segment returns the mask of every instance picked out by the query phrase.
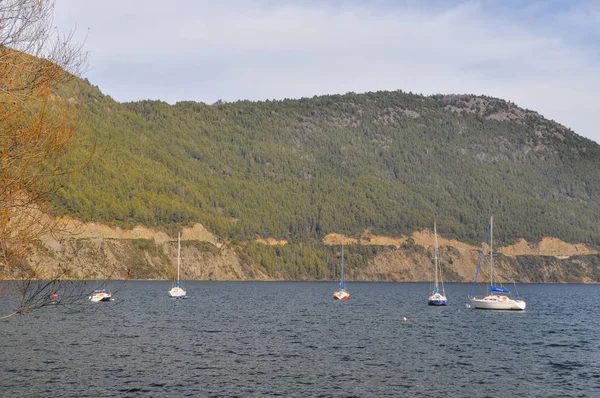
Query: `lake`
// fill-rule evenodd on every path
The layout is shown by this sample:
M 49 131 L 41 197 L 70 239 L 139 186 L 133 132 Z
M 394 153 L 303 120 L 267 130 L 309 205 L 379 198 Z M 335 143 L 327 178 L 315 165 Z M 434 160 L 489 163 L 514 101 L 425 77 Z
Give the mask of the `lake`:
M 83 312 L 70 312 L 56 305 L 1 321 L 0 397 L 130 397 L 221 396 L 374 397 L 395 396 L 428 397 L 600 397 L 600 285 L 517 285 L 520 296 L 528 302 L 525 312 L 499 312 L 468 309 L 464 306 L 471 284 L 447 283 L 448 307 L 427 307 L 430 283 L 346 283 L 352 299 L 342 302 L 331 299 L 338 286 L 337 282 L 185 282 L 189 300 L 174 300 L 166 297 L 172 282 L 109 282 L 115 302 L 92 303 L 82 299 Z

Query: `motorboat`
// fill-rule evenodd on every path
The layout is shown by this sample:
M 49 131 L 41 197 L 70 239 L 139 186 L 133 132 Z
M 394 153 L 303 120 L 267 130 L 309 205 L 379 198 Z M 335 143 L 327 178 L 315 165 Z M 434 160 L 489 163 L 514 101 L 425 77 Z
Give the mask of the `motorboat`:
M 104 302 L 111 301 L 112 299 L 112 294 L 104 289 L 96 289 L 89 298 L 91 302 Z

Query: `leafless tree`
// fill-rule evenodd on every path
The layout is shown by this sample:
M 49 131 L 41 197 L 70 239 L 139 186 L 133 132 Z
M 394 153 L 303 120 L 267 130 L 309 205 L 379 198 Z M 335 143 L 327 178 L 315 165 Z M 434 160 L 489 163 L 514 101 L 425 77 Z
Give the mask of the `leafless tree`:
M 83 72 L 87 65 L 87 53 L 82 51 L 82 45 L 73 44 L 73 31 L 62 35 L 53 25 L 54 0 L 0 0 L 0 280 L 7 277 L 21 281 L 12 284 L 0 283 L 0 294 L 15 294 L 12 290 L 8 291 L 6 286 L 19 286 L 20 303 L 14 313 L 25 312 L 44 305 L 60 303 L 59 297 L 66 302 L 80 293 L 65 281 L 69 275 L 69 269 L 62 269 L 47 282 L 39 282 L 36 268 L 26 262 L 25 257 L 27 249 L 33 241 L 59 227 L 54 218 L 47 215 L 50 195 L 60 185 L 61 177 L 69 170 L 64 164 L 63 156 L 71 143 L 77 127 L 75 105 L 59 95 L 58 88 Z

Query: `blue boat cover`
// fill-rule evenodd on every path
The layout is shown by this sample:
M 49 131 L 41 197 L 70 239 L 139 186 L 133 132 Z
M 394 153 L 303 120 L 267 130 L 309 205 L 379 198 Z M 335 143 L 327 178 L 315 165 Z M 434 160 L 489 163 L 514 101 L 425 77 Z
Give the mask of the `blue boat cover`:
M 491 292 L 500 293 L 509 293 L 511 292 L 507 289 L 502 287 L 492 286 L 491 287 Z
M 438 288 L 436 286 L 433 290 L 433 293 L 437 293 L 438 292 Z

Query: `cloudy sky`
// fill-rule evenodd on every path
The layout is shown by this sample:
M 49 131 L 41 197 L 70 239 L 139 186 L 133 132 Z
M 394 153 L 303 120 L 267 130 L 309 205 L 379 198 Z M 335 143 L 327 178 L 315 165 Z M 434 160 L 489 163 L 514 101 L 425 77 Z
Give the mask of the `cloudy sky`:
M 323 94 L 399 89 L 423 94 L 448 93 L 484 94 L 509 100 L 524 108 L 531 109 L 574 130 L 578 134 L 600 143 L 600 1 L 550 0 L 439 0 L 364 0 L 279 1 L 211 0 L 105 0 L 99 1 L 57 0 L 54 23 L 61 32 L 75 30 L 77 42 L 85 39 L 84 50 L 89 51 L 89 69 L 84 76 L 105 93 L 122 102 L 157 98 L 172 104 L 186 99 L 203 102 L 297 98 Z

